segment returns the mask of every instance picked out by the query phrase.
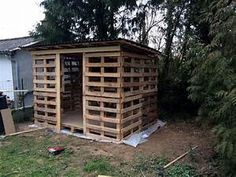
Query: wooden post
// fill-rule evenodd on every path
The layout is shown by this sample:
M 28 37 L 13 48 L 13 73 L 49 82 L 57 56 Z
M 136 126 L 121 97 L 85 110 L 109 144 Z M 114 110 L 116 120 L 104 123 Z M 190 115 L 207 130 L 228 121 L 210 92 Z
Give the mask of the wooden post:
M 87 135 L 86 134 L 86 94 L 85 96 L 86 92 L 85 90 L 86 86 L 86 79 L 85 75 L 86 71 L 86 64 L 87 60 L 85 56 L 85 53 L 83 53 L 82 64 L 82 110 L 83 126 L 83 134 Z
M 56 122 L 57 120 L 56 125 L 56 129 L 57 133 L 59 133 L 61 128 L 61 77 L 60 60 L 60 55 L 58 52 L 56 55 L 56 66 L 55 70 L 56 74 Z

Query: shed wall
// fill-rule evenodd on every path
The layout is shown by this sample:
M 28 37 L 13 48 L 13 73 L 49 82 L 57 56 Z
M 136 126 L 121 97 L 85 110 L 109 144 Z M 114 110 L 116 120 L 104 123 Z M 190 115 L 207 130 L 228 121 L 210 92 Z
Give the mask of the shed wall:
M 84 104 L 84 117 L 85 121 L 84 124 L 86 128 L 85 131 L 86 135 L 92 136 L 97 138 L 106 139 L 113 139 L 119 141 L 122 139 L 121 134 L 121 89 L 121 54 L 120 50 L 115 52 L 106 52 L 100 53 L 84 54 Z
M 99 139 L 105 139 L 115 141 L 119 141 L 125 138 L 150 126 L 157 120 L 157 62 L 158 58 L 126 51 L 127 50 L 120 50 L 120 47 L 114 47 L 110 46 L 105 48 L 100 47 L 92 49 L 93 48 L 78 49 L 78 53 L 83 53 L 83 130 L 86 135 Z M 60 54 L 67 53 L 76 53 L 76 49 L 63 50 L 63 51 L 56 53 L 47 50 L 34 53 L 33 71 L 34 75 L 34 104 L 36 121 L 40 121 L 50 126 L 56 127 L 59 131 L 61 127 L 61 99 L 60 95 L 63 87 L 60 83 L 63 72 L 59 63 L 60 59 Z

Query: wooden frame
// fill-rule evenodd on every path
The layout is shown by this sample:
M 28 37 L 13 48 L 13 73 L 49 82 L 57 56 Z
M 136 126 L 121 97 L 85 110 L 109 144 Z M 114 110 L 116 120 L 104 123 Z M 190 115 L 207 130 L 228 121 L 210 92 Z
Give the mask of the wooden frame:
M 106 46 L 66 49 L 44 49 L 36 51 L 32 50 L 33 62 L 34 88 L 34 106 L 35 112 L 34 116 L 36 123 L 42 124 L 47 126 L 56 128 L 57 132 L 64 128 L 69 127 L 63 125 L 62 117 L 64 101 L 63 100 L 63 93 L 65 93 L 65 67 L 63 63 L 62 55 L 82 55 L 81 70 L 81 77 L 82 86 L 76 90 L 81 90 L 81 96 L 79 109 L 82 111 L 83 125 L 82 130 L 85 135 L 98 139 L 114 141 L 118 142 L 134 133 L 147 128 L 156 122 L 157 118 L 157 62 L 158 58 L 156 53 L 150 53 L 147 56 L 147 51 L 138 53 L 131 50 L 133 46 L 124 49 L 121 44 L 114 46 Z M 69 130 L 82 129 L 75 125 Z M 69 104 L 77 104 L 70 101 Z

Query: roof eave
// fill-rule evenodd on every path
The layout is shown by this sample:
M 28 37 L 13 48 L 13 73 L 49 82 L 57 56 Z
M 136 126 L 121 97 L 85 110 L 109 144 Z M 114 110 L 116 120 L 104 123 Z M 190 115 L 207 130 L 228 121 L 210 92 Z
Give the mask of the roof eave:
M 5 51 L 7 50 L 4 51 L 0 51 L 0 54 L 3 55 L 11 56 L 13 52 L 11 51 L 7 51 L 9 50 Z

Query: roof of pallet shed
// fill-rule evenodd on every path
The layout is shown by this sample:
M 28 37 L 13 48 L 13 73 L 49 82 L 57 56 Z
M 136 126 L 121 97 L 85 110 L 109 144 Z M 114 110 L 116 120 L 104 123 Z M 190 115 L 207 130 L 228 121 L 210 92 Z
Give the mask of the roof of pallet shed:
M 141 50 L 140 49 L 149 53 L 163 55 L 161 52 L 148 46 L 129 40 L 121 38 L 116 38 L 118 39 L 101 40 L 97 40 L 93 39 L 80 41 L 76 42 L 59 42 L 51 43 L 41 42 L 23 48 L 26 48 L 32 51 L 43 50 L 64 49 L 79 48 L 92 47 L 101 46 L 120 45 L 124 48 L 136 48 L 137 50 Z

